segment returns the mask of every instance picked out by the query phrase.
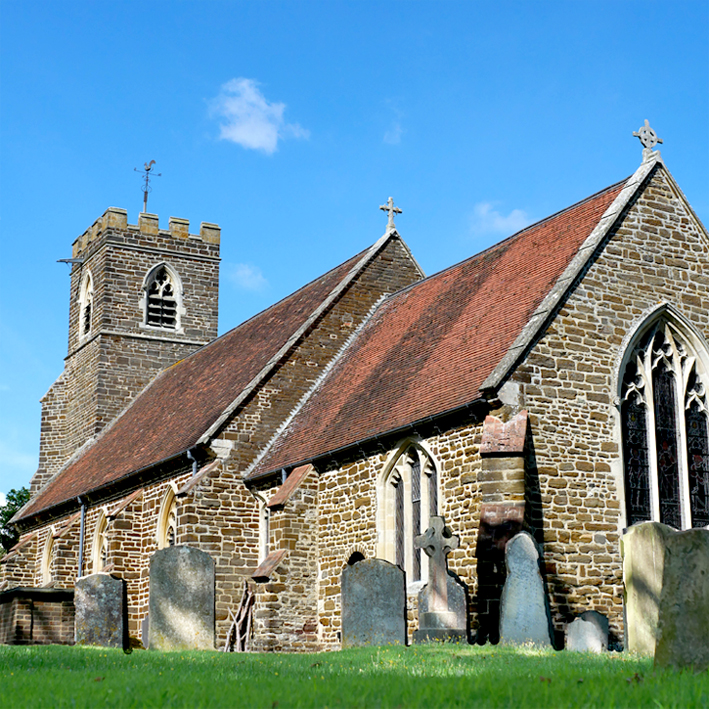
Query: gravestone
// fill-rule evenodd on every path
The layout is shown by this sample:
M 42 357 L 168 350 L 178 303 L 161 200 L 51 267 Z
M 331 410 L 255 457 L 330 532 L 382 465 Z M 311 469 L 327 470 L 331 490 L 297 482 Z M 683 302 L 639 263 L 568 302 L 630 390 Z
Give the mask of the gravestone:
M 174 546 L 157 551 L 150 559 L 149 619 L 149 648 L 159 650 L 215 649 L 215 581 L 214 562 L 208 553 L 186 546 Z
M 342 617 L 342 647 L 394 644 L 406 645 L 406 600 L 405 573 L 397 566 L 381 559 L 368 559 L 346 566 L 342 572 L 341 587 Z
M 665 540 L 664 577 L 659 605 L 658 636 L 655 653 L 655 666 L 680 668 L 691 667 L 697 672 L 706 670 L 709 666 L 709 529 L 691 529 L 669 535 Z
M 128 649 L 127 604 L 127 590 L 125 581 L 106 573 L 98 573 L 78 578 L 75 584 L 74 600 L 75 608 L 75 644 L 80 645 L 90 645 Z
M 550 627 L 550 614 L 542 577 L 539 568 L 539 555 L 535 541 L 527 532 L 521 532 L 509 541 L 506 548 L 507 577 L 502 591 L 500 617 L 500 642 L 517 645 L 529 643 L 542 646 L 552 646 Z
M 667 539 L 676 532 L 671 527 L 657 522 L 642 522 L 628 528 L 622 538 L 621 549 L 623 564 L 624 597 L 625 603 L 625 647 L 630 651 L 645 655 L 654 656 L 658 635 L 659 605 L 662 590 L 666 547 Z
M 413 539 L 416 547 L 423 549 L 429 558 L 428 571 L 428 582 L 418 594 L 419 628 L 414 632 L 413 641 L 419 643 L 435 640 L 442 641 L 452 640 L 467 641 L 467 601 L 465 589 L 459 581 L 447 571 L 447 554 L 459 546 L 459 537 L 452 535 L 442 516 L 431 516 L 429 530 Z
M 601 653 L 607 649 L 608 645 L 609 624 L 606 617 L 595 611 L 586 611 L 567 626 L 566 649 L 572 651 Z

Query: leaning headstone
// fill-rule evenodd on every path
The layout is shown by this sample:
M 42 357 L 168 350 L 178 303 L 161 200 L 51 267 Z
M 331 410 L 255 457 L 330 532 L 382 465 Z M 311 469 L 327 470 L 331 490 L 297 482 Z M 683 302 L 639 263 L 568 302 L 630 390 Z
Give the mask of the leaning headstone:
M 415 545 L 423 550 L 429 558 L 428 571 L 428 582 L 418 594 L 419 628 L 414 632 L 413 639 L 416 643 L 435 641 L 467 641 L 467 602 L 465 588 L 447 571 L 447 554 L 459 546 L 459 537 L 453 535 L 447 527 L 443 516 L 431 516 L 429 530 L 414 539 Z
M 149 619 L 149 649 L 164 650 L 215 649 L 215 579 L 214 562 L 208 553 L 186 546 L 176 546 L 157 551 L 150 560 Z
M 381 559 L 367 559 L 345 567 L 342 574 L 341 585 L 342 615 L 342 647 L 394 644 L 406 645 L 406 600 L 405 573 L 397 566 Z
M 626 648 L 630 651 L 645 655 L 654 655 L 658 636 L 659 602 L 662 590 L 666 547 L 667 539 L 676 532 L 671 527 L 657 522 L 643 522 L 629 527 L 622 538 L 621 551 L 623 559 L 623 578 L 624 584 Z
M 500 642 L 517 645 L 528 644 L 551 646 L 550 617 L 548 603 L 539 567 L 539 555 L 536 544 L 531 536 L 525 532 L 521 532 L 508 543 L 506 549 L 507 576 L 501 598 L 500 623 Z
M 709 667 L 709 529 L 692 529 L 671 534 L 665 541 L 664 576 L 659 606 L 658 637 L 655 653 L 655 664 L 662 667 L 693 668 L 695 672 L 704 671 Z
M 89 645 L 128 648 L 127 607 L 127 592 L 125 580 L 118 578 L 106 573 L 98 573 L 76 579 L 74 598 L 75 612 L 75 644 L 80 645 Z
M 603 635 L 599 625 L 582 617 L 578 617 L 574 621 L 567 625 L 566 634 L 566 649 L 570 651 L 601 653 L 607 649 L 607 642 L 608 634 Z

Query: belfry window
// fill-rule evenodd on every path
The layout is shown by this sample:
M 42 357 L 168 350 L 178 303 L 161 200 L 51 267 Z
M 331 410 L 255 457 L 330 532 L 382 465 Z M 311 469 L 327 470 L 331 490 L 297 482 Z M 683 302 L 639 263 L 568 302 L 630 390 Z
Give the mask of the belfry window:
M 673 323 L 663 318 L 639 339 L 625 368 L 621 393 L 621 416 L 626 502 L 627 526 L 641 521 L 656 520 L 678 529 L 709 526 L 709 419 L 704 381 L 706 377 L 702 362 L 688 340 Z
M 91 333 L 93 312 L 93 302 L 94 298 L 93 283 L 90 273 L 87 273 L 83 279 L 80 291 L 79 300 L 79 334 L 81 338 L 85 337 Z
M 176 286 L 166 268 L 162 266 L 154 271 L 148 285 L 147 292 L 146 325 L 169 329 L 176 329 L 178 305 L 176 294 Z
M 379 542 L 377 555 L 397 565 L 406 571 L 408 582 L 419 581 L 426 576 L 427 558 L 414 545 L 414 538 L 428 529 L 430 516 L 438 514 L 438 484 L 436 468 L 430 456 L 417 445 L 412 444 L 405 447 L 385 473 L 379 492 L 378 524 L 379 528 Z

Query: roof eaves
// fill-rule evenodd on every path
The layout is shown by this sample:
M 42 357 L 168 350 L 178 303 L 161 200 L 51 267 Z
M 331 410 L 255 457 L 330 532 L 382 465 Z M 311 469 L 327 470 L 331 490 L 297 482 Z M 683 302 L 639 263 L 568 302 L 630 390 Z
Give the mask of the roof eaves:
M 426 424 L 434 424 L 445 418 L 467 412 L 473 412 L 475 408 L 485 404 L 487 400 L 483 397 L 479 397 L 469 402 L 435 414 L 430 415 L 398 427 L 380 433 L 367 435 L 359 440 L 296 462 L 288 463 L 284 469 L 293 469 L 310 464 L 316 466 L 320 461 L 334 460 L 341 456 L 370 443 L 397 436 L 401 436 Z M 244 481 L 248 484 L 257 482 L 273 475 L 283 468 L 282 466 L 268 468 L 255 474 L 251 473 Z
M 625 183 L 624 187 L 605 212 L 567 267 L 535 311 L 526 325 L 495 368 L 481 385 L 480 390 L 488 396 L 496 391 L 507 378 L 524 353 L 536 339 L 544 327 L 546 322 L 590 260 L 598 247 L 614 225 L 638 190 L 661 160 L 656 152 L 656 157 L 642 163 L 636 171 Z
M 383 248 L 390 238 L 399 235 L 392 231 L 387 233 L 371 246 L 358 262 L 330 293 L 326 299 L 316 308 L 306 320 L 257 374 L 196 442 L 196 444 L 207 444 L 210 440 L 238 407 L 242 403 L 247 399 L 260 383 L 310 327 L 332 304 L 376 254 Z

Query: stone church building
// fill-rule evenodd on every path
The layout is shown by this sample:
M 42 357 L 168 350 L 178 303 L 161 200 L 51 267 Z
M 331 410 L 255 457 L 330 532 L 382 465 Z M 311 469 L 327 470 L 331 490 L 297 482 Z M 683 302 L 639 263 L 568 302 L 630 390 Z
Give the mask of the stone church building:
M 606 614 L 616 638 L 624 636 L 621 540 L 625 528 L 641 520 L 659 520 L 679 529 L 709 525 L 709 435 L 706 385 L 709 379 L 709 236 L 658 154 L 647 147 L 636 173 L 433 276 L 425 276 L 393 224 L 376 243 L 233 330 L 217 338 L 220 229 L 207 222 L 193 235 L 186 220 L 171 218 L 166 231 L 150 213 L 130 226 L 124 210 L 109 208 L 73 245 L 68 352 L 63 372 L 42 400 L 40 459 L 29 502 L 15 517 L 21 540 L 0 562 L 1 591 L 21 587 L 73 588 L 77 576 L 106 570 L 127 580 L 130 635 L 140 639 L 148 609 L 150 556 L 165 545 L 188 545 L 206 552 L 215 560 L 217 644 L 222 645 L 247 580 L 255 590 L 252 648 L 266 650 L 331 650 L 341 646 L 340 581 L 343 567 L 363 558 L 385 558 L 406 571 L 409 634 L 417 627 L 416 595 L 425 581 L 427 559 L 412 541 L 440 513 L 461 544 L 449 557 L 449 568 L 468 586 L 471 637 L 496 642 L 505 542 L 524 529 L 537 540 L 558 641 L 567 622 L 589 608 Z

